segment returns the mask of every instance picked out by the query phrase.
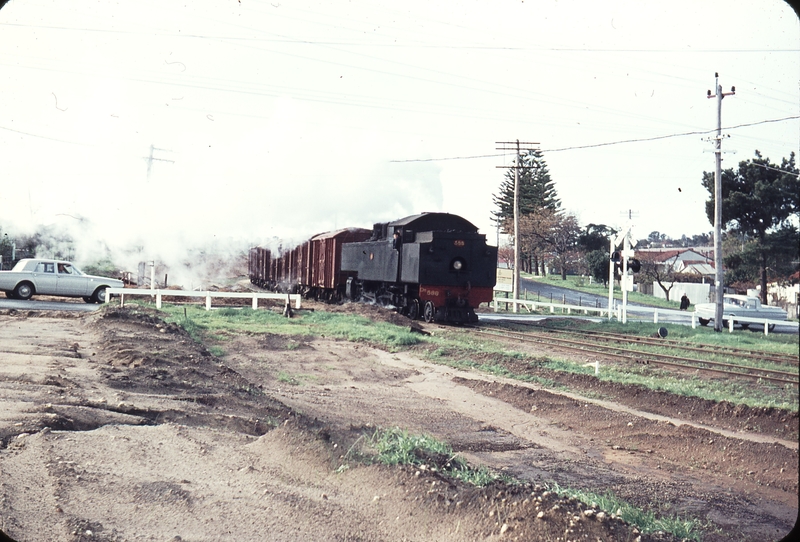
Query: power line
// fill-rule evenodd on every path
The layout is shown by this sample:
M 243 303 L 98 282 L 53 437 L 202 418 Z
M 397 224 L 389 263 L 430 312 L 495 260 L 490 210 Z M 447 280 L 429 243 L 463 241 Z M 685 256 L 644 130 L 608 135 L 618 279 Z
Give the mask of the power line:
M 651 141 L 694 135 L 705 135 L 711 133 L 716 132 L 716 128 L 711 130 L 686 132 L 646 138 L 641 138 L 615 141 L 586 145 L 541 150 L 541 152 L 557 152 L 569 150 L 576 150 L 631 143 Z M 390 160 L 390 162 L 402 163 L 403 162 L 419 162 L 474 159 L 501 156 L 503 155 L 481 155 L 439 158 L 395 160 Z M 769 119 L 750 123 L 746 123 L 723 128 L 729 130 L 739 128 L 752 126 L 769 123 L 798 119 L 800 115 L 774 119 Z
M 439 158 L 417 159 L 393 160 L 388 161 L 390 162 L 396 163 L 411 162 L 421 162 L 438 161 L 459 160 L 472 159 L 504 156 L 508 153 L 502 153 L 500 154 L 479 155 L 469 156 L 451 157 Z
M 712 130 L 687 132 L 647 138 L 642 138 L 601 143 L 581 146 L 577 146 L 543 150 L 542 152 L 557 152 L 567 150 L 573 150 L 606 146 L 628 143 L 651 141 L 693 135 L 704 135 L 718 131 L 714 129 Z M 772 119 L 726 127 L 724 129 L 729 130 L 733 129 L 752 126 L 769 123 L 796 119 L 800 118 L 800 116 L 791 116 L 778 119 Z
M 337 40 L 339 41 L 281 37 L 273 38 L 187 33 L 161 32 L 156 34 L 152 31 L 96 28 L 71 26 L 38 25 L 14 23 L 0 23 L 0 26 L 70 31 L 136 35 L 156 35 L 177 38 L 260 42 L 267 43 L 290 43 L 333 46 L 356 46 L 372 48 L 377 47 L 467 50 L 580 52 L 591 53 L 690 53 L 798 53 L 800 49 L 795 48 L 727 49 L 657 48 L 597 48 L 575 47 L 551 47 L 541 46 L 531 47 L 513 46 L 467 45 L 410 43 Z

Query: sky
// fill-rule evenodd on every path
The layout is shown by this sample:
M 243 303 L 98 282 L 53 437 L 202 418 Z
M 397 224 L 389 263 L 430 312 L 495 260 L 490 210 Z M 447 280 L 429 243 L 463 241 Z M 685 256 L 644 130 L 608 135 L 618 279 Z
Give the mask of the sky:
M 71 234 L 78 243 L 77 261 L 88 261 L 107 251 L 137 260 L 172 259 L 193 247 L 237 248 L 283 240 L 288 244 L 321 232 L 347 227 L 364 227 L 430 210 L 463 215 L 496 243 L 493 197 L 515 157 L 508 142 L 541 149 L 565 211 L 576 214 L 579 222 L 623 226 L 631 217 L 636 239 L 657 231 L 675 237 L 712 231 L 704 210 L 703 171 L 714 171 L 713 137 L 716 127 L 715 73 L 724 92 L 737 91 L 722 101 L 723 169 L 752 158 L 756 149 L 776 164 L 800 148 L 800 26 L 797 16 L 783 0 L 629 1 L 389 0 L 220 0 L 111 2 L 96 0 L 9 0 L 0 11 L 0 223 L 3 232 L 30 233 L 42 227 Z

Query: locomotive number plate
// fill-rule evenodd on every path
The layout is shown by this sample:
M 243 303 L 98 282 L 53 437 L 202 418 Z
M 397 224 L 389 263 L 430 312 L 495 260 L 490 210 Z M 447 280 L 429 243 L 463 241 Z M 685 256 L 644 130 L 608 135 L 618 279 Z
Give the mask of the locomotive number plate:
M 463 240 L 454 240 L 454 246 L 459 247 L 464 247 L 465 245 L 465 241 Z

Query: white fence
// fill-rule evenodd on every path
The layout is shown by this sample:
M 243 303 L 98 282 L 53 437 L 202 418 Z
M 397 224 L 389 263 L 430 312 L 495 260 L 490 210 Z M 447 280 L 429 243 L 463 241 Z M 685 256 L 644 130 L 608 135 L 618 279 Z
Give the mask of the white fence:
M 156 308 L 161 309 L 163 296 L 172 297 L 205 298 L 205 307 L 207 311 L 211 309 L 212 298 L 237 298 L 252 299 L 252 309 L 258 309 L 258 299 L 275 299 L 282 300 L 288 303 L 295 302 L 295 309 L 301 309 L 301 296 L 297 294 L 263 293 L 259 292 L 236 292 L 202 291 L 170 290 L 152 289 L 106 288 L 106 302 L 109 302 L 111 295 L 119 295 L 120 301 L 120 306 L 124 306 L 125 296 L 145 296 L 156 297 Z
M 493 308 L 496 313 L 500 303 L 505 303 L 507 308 L 510 304 L 516 313 L 519 306 L 523 306 L 530 312 L 542 308 L 549 308 L 550 314 L 555 314 L 557 309 L 561 309 L 561 314 L 582 314 L 596 313 L 600 316 L 608 316 L 608 307 L 591 307 L 566 304 L 524 300 L 516 300 L 508 298 L 497 297 L 493 298 Z M 652 323 L 659 323 L 660 317 L 670 317 L 682 316 L 691 318 L 691 328 L 696 328 L 699 322 L 696 312 L 690 312 L 664 308 L 626 305 L 627 314 L 634 313 L 646 315 L 652 314 Z M 737 324 L 745 323 L 749 325 L 754 324 L 763 325 L 765 335 L 768 335 L 770 328 L 776 325 L 791 326 L 800 329 L 800 323 L 777 320 L 736 316 L 732 318 L 726 318 L 729 330 L 732 334 L 734 326 L 734 319 Z M 623 321 L 622 308 L 621 303 L 616 303 L 611 312 L 619 321 Z

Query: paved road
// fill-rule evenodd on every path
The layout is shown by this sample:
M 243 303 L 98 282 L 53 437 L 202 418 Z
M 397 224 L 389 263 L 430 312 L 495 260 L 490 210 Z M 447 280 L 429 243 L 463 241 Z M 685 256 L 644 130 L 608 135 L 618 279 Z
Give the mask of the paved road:
M 11 309 L 29 311 L 27 310 L 48 310 L 65 311 L 90 312 L 99 309 L 102 305 L 70 301 L 56 301 L 31 299 L 26 301 L 20 300 L 15 300 L 4 298 L 0 298 L 0 310 L 9 310 Z
M 601 296 L 537 282 L 520 277 L 520 291 L 524 293 L 527 289 L 529 299 L 544 302 L 560 303 L 581 306 L 604 308 L 608 306 L 608 295 Z M 681 312 L 676 310 L 660 309 L 658 316 L 658 323 L 669 323 L 691 325 L 691 312 Z M 517 315 L 480 313 L 478 318 L 484 321 L 499 320 L 536 321 L 550 316 L 533 315 L 522 312 Z M 642 304 L 628 302 L 628 320 L 653 321 L 652 307 Z M 778 324 L 770 333 L 798 333 L 797 326 L 782 325 Z M 583 315 L 563 316 L 599 322 L 603 320 L 597 313 L 590 313 L 589 316 Z M 763 326 L 752 325 L 751 332 L 763 332 Z M 621 300 L 615 300 L 616 305 L 620 304 Z M 736 326 L 735 331 L 742 329 Z M 637 308 L 646 310 L 638 311 Z
M 561 303 L 581 306 L 598 307 L 600 308 L 607 307 L 608 301 L 608 297 L 607 293 L 603 295 L 593 294 L 537 282 L 524 278 L 520 278 L 520 286 L 521 298 L 526 290 L 530 299 L 544 302 Z M 634 303 L 628 303 L 629 306 L 647 306 Z

